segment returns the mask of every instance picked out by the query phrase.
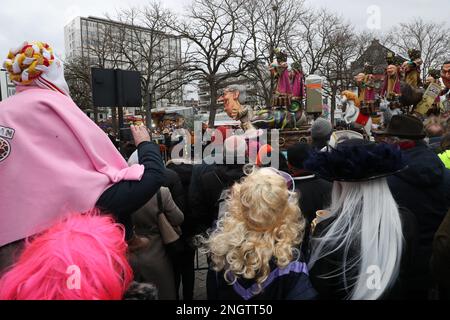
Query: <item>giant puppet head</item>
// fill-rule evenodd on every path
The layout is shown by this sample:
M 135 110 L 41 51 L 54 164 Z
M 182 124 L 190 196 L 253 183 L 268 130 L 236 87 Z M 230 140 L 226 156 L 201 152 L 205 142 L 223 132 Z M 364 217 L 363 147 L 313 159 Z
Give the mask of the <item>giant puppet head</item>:
M 364 73 L 361 73 L 357 74 L 354 78 L 354 79 L 356 82 L 358 84 L 364 81 L 365 75 Z
M 235 120 L 239 120 L 239 116 L 242 112 L 244 108 L 242 106 L 245 102 L 246 97 L 242 90 L 241 86 L 236 85 L 232 85 L 225 88 L 222 93 L 218 100 L 219 102 L 223 102 L 224 106 L 224 110 L 230 118 Z
M 445 61 L 441 69 L 441 77 L 445 86 L 450 89 L 450 61 Z
M 408 51 L 408 55 L 410 59 L 409 61 L 405 61 L 402 66 L 403 66 L 404 72 L 408 73 L 409 71 L 413 70 L 422 64 L 423 62 L 421 58 L 421 51 L 416 49 L 409 49 Z
M 285 49 L 277 48 L 275 48 L 273 52 L 278 62 L 278 63 L 287 62 L 288 55 Z
M 386 69 L 388 76 L 392 77 L 396 75 L 398 71 L 398 67 L 396 65 L 390 64 L 392 65 L 388 65 L 387 70 Z

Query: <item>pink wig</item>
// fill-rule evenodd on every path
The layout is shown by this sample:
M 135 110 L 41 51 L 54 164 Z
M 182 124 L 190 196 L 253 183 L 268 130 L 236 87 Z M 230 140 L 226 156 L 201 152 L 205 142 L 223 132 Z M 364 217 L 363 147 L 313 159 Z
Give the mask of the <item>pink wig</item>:
M 63 221 L 58 223 L 29 242 L 17 262 L 0 280 L 0 300 L 118 300 L 122 298 L 133 277 L 132 271 L 127 261 L 126 254 L 127 246 L 124 240 L 124 231 L 122 226 L 115 223 L 113 218 L 105 215 L 101 216 L 95 210 L 84 214 L 75 214 Z

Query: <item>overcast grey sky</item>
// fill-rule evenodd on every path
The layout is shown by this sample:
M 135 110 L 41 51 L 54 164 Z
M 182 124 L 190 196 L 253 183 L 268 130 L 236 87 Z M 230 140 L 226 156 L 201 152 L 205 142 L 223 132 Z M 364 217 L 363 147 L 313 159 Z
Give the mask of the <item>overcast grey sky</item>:
M 52 45 L 57 53 L 64 54 L 64 26 L 73 18 L 77 16 L 102 16 L 106 13 L 114 14 L 116 9 L 138 5 L 144 5 L 148 0 L 42 0 L 40 1 L 9 1 L 3 5 L 0 11 L 0 61 L 2 62 L 10 47 L 18 46 L 25 40 L 36 40 L 45 41 Z M 382 31 L 390 28 L 398 21 L 407 21 L 414 16 L 420 16 L 427 20 L 432 20 L 438 22 L 448 21 L 450 14 L 450 0 L 309 0 L 305 0 L 310 7 L 325 7 L 340 14 L 360 30 L 367 28 L 368 20 L 370 26 L 377 26 L 377 20 Z M 190 0 L 163 0 L 164 5 L 181 13 Z

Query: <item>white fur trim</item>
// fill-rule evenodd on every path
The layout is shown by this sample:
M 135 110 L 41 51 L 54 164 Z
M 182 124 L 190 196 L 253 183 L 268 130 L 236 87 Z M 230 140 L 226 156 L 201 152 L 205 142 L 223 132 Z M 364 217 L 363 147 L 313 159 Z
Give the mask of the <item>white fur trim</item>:
M 50 68 L 44 65 L 37 65 L 35 69 L 39 71 L 46 72 L 48 72 L 49 69 Z
M 45 49 L 44 48 L 42 53 L 43 57 L 47 59 L 48 60 L 52 59 L 51 58 L 51 56 L 50 52 Z
M 21 69 L 19 63 L 16 61 L 15 61 L 12 66 L 13 72 L 14 74 L 18 74 L 21 73 Z
M 23 62 L 24 65 L 30 65 L 37 59 L 33 58 L 26 57 Z
M 29 79 L 29 75 L 28 70 L 24 70 L 21 75 L 22 82 L 23 81 L 28 81 Z
M 32 48 L 34 51 L 34 53 L 40 53 L 40 49 L 35 43 L 32 47 Z

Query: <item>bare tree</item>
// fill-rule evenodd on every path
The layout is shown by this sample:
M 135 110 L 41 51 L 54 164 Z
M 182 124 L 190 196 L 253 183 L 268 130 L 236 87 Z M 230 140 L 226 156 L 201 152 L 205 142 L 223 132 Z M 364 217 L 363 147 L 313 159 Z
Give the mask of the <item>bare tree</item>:
M 113 29 L 111 25 L 107 24 L 98 24 L 95 33 L 89 33 L 85 28 L 83 31 L 85 38 L 82 44 L 82 49 L 83 54 L 68 60 L 65 64 L 65 74 L 71 93 L 71 97 L 81 109 L 92 109 L 94 114 L 94 121 L 98 123 L 98 107 L 93 105 L 92 96 L 91 71 L 91 67 L 104 68 L 116 68 L 118 63 L 118 57 L 117 48 L 112 40 L 113 36 Z M 112 113 L 114 119 L 117 111 L 113 108 Z M 117 131 L 117 126 L 113 120 L 113 128 Z
M 172 102 L 182 103 L 182 86 L 189 81 L 186 70 L 188 65 L 185 56 L 181 54 L 181 38 L 169 34 L 168 21 L 175 20 L 173 14 L 162 6 L 160 2 L 153 1 L 144 8 L 136 7 L 120 11 L 117 16 L 118 20 L 125 25 L 133 27 L 119 28 L 118 33 L 113 40 L 122 58 L 122 67 L 127 69 L 141 71 L 141 83 L 144 100 L 144 108 L 147 113 L 147 123 L 151 117 L 149 113 L 150 104 L 155 104 L 156 100 L 167 99 Z
M 210 108 L 209 125 L 213 127 L 217 107 L 218 91 L 228 79 L 237 77 L 243 74 L 255 61 L 245 59 L 245 50 L 250 39 L 250 35 L 242 32 L 243 6 L 246 0 L 194 0 L 187 15 L 187 19 L 180 21 L 171 21 L 168 26 L 181 37 L 187 41 L 188 47 L 187 51 L 188 55 L 187 60 L 191 62 L 190 69 L 191 73 L 196 80 L 206 83 L 209 87 L 211 103 Z
M 294 60 L 301 60 L 307 67 L 307 73 L 312 74 L 316 73 L 318 71 L 324 60 L 333 48 L 330 42 L 334 35 L 334 33 L 340 30 L 342 23 L 340 17 L 323 9 L 316 11 L 310 8 L 303 16 L 296 27 L 296 35 L 289 44 L 289 52 Z
M 411 48 L 419 49 L 422 53 L 423 66 L 422 71 L 422 77 L 424 80 L 430 68 L 438 67 L 445 60 L 450 44 L 450 30 L 445 23 L 426 22 L 422 18 L 413 18 L 409 23 L 400 23 L 400 25 L 392 28 L 387 38 L 391 47 L 403 56 L 407 57 L 407 51 Z
M 363 51 L 359 47 L 359 41 L 358 36 L 354 33 L 353 29 L 350 25 L 340 21 L 338 29 L 327 37 L 327 41 L 329 50 L 326 50 L 321 63 L 318 68 L 321 74 L 325 79 L 324 93 L 330 98 L 332 114 L 332 118 L 333 118 L 336 105 L 336 99 L 339 92 L 350 88 L 353 82 L 353 76 L 351 72 L 351 62 L 359 58 Z
M 255 62 L 246 75 L 254 83 L 259 91 L 259 96 L 263 98 L 267 106 L 271 104 L 273 92 L 276 84 L 273 78 L 270 77 L 270 73 L 267 68 L 274 58 L 273 48 L 282 47 L 287 48 L 294 36 L 296 23 L 301 20 L 304 13 L 303 1 L 295 0 L 252 0 L 246 2 L 243 8 L 245 13 L 244 26 L 244 30 L 249 34 L 250 39 L 246 53 L 246 58 Z
M 88 60 L 79 57 L 66 62 L 64 67 L 65 77 L 69 87 L 70 91 L 71 97 L 76 104 L 83 110 L 89 109 L 93 107 L 92 102 L 91 92 L 91 88 L 90 65 Z

